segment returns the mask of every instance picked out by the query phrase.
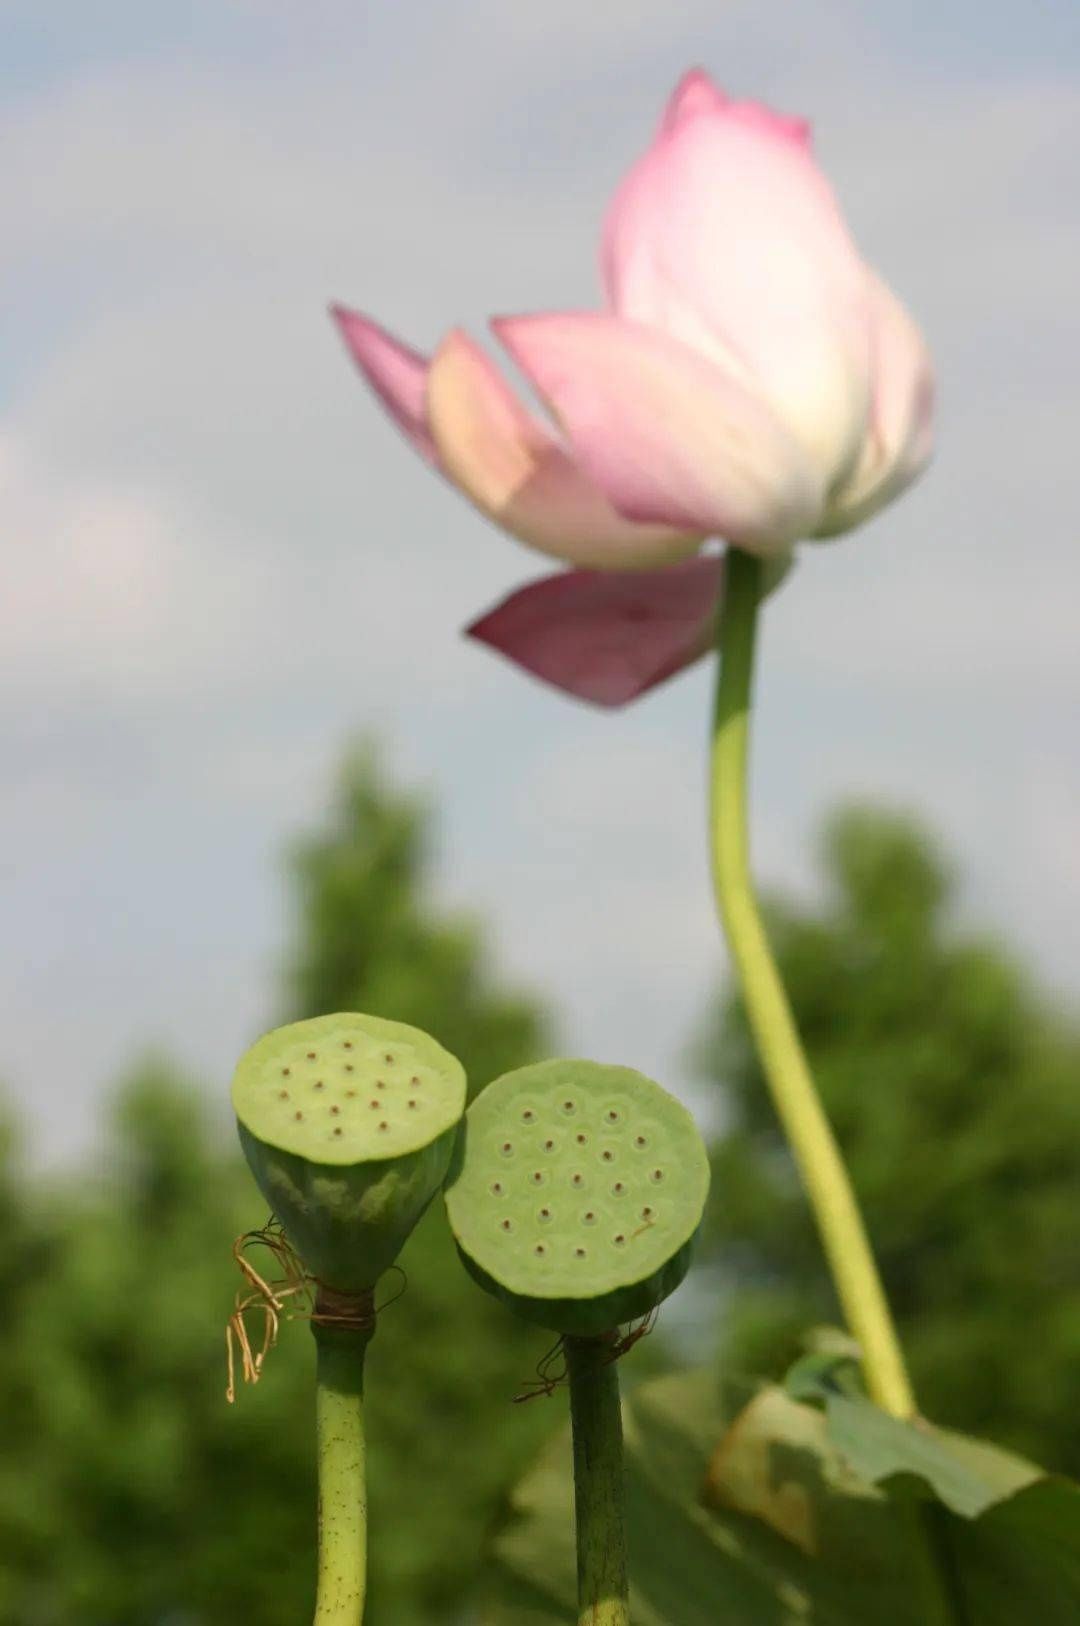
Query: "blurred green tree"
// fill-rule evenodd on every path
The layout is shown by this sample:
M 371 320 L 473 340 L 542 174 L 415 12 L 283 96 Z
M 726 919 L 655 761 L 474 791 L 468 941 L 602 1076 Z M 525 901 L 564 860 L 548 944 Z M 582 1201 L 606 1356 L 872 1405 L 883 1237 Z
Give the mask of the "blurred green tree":
M 1080 1249 L 1076 1242 L 1080 1182 L 1080 1032 L 1036 991 L 1002 944 L 957 929 L 955 878 L 926 832 L 910 818 L 850 807 L 828 821 L 822 843 L 825 901 L 809 908 L 778 901 L 769 912 L 774 942 L 821 1091 L 854 1177 L 926 1413 L 955 1426 L 992 1437 L 1074 1475 L 1080 1472 Z M 703 1071 L 724 1085 L 728 1115 L 726 1131 L 716 1148 L 708 1255 L 724 1288 L 724 1341 L 728 1362 L 753 1371 L 778 1373 L 797 1351 L 799 1331 L 815 1321 L 838 1318 L 806 1205 L 784 1148 L 737 997 L 718 1001 L 700 1053 Z
M 315 1571 L 311 1340 L 304 1326 L 287 1326 L 258 1387 L 225 1405 L 223 1332 L 238 1280 L 229 1253 L 234 1236 L 266 1220 L 221 1102 L 213 1105 L 161 1062 L 148 1062 L 119 1090 L 103 1176 L 23 1183 L 0 1135 L 0 1218 L 6 1226 L 0 1273 L 7 1331 L 0 1343 L 0 1414 L 5 1418 L 5 1448 L 0 1457 L 0 1620 L 15 1626 L 290 1626 L 310 1615 Z M 369 1358 L 373 1626 L 417 1626 L 460 1619 L 485 1532 L 551 1420 L 544 1407 L 508 1404 L 549 1340 L 516 1322 L 473 1286 L 459 1266 L 440 1213 L 433 1207 L 402 1255 L 409 1290 L 385 1310 Z M 431 814 L 414 796 L 390 790 L 370 749 L 359 751 L 346 765 L 327 829 L 300 845 L 292 863 L 297 909 L 284 1020 L 338 1008 L 359 1008 L 420 1023 L 462 1056 L 474 1086 L 544 1050 L 544 1021 L 535 1002 L 500 991 L 489 972 L 477 923 L 436 917 L 424 890 Z

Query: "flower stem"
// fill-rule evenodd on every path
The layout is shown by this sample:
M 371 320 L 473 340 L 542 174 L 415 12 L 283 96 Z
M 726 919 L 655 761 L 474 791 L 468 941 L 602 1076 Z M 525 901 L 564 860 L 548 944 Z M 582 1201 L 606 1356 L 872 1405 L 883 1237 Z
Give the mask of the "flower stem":
M 573 1443 L 579 1617 L 577 1626 L 630 1626 L 624 1512 L 623 1443 L 617 1365 L 603 1339 L 566 1336 L 564 1343 L 570 1390 Z
M 713 877 L 718 907 L 742 989 L 747 1012 L 774 1103 L 805 1186 L 847 1325 L 860 1347 L 867 1390 L 876 1403 L 895 1417 L 911 1417 L 916 1409 L 900 1346 L 848 1173 L 814 1085 L 789 1004 L 765 932 L 750 873 L 746 791 L 749 725 L 757 616 L 762 590 L 760 561 L 732 547 L 727 554 L 725 601 L 719 631 L 720 670 L 714 719 L 711 783 L 711 845 Z
M 366 1588 L 367 1532 L 364 1417 L 364 1357 L 375 1326 L 371 1314 L 352 1322 L 312 1323 L 317 1349 L 316 1427 L 318 1474 L 318 1579 L 314 1626 L 361 1626 Z

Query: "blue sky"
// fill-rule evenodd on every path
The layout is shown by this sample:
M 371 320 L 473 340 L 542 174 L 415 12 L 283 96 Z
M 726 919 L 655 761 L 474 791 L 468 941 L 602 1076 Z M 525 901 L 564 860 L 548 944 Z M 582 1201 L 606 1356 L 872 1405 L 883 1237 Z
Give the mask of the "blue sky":
M 1076 356 L 1080 353 L 1080 32 L 1073 3 L 868 7 L 846 0 L 789 3 L 527 0 L 364 8 L 331 0 L 35 6 L 0 2 L 0 310 L 0 510 L 8 585 L 0 606 L 0 913 L 0 1070 L 32 1119 L 38 1156 L 66 1158 L 88 1145 L 101 1092 L 140 1046 L 161 1042 L 222 1093 L 236 1055 L 266 1017 L 285 928 L 277 861 L 297 827 L 317 816 L 345 737 L 370 726 L 387 734 L 394 767 L 438 792 L 444 812 L 438 890 L 494 920 L 498 965 L 558 1000 L 566 1048 L 636 1064 L 686 1088 L 682 1051 L 704 995 L 723 963 L 707 899 L 701 804 L 708 677 L 700 671 L 620 716 L 596 716 L 531 686 L 456 635 L 470 615 L 543 566 L 492 530 L 414 462 L 362 392 L 324 317 L 328 297 L 364 306 L 420 345 L 492 311 L 581 305 L 595 298 L 595 227 L 612 184 L 640 148 L 681 68 L 700 61 L 732 89 L 813 117 L 819 150 L 866 250 L 924 323 L 939 362 L 943 397 L 939 458 L 923 485 L 858 536 L 809 551 L 767 615 L 755 764 L 756 850 L 764 879 L 807 887 L 814 822 L 838 797 L 868 794 L 924 809 L 961 859 L 969 916 L 1002 926 L 1062 989 L 1080 988 L 1080 671 Z

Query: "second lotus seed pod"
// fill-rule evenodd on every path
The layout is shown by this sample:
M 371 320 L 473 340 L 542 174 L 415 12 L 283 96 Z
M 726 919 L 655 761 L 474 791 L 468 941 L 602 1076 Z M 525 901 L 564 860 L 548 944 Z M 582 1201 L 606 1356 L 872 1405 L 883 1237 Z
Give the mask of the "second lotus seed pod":
M 520 1069 L 492 1082 L 473 1103 L 463 1123 L 446 1191 L 447 1214 L 464 1263 L 479 1283 L 525 1317 L 558 1332 L 588 1337 L 649 1313 L 680 1283 L 689 1265 L 691 1243 L 701 1221 L 709 1183 L 709 1166 L 702 1139 L 689 1112 L 662 1088 L 633 1069 L 559 1059 Z

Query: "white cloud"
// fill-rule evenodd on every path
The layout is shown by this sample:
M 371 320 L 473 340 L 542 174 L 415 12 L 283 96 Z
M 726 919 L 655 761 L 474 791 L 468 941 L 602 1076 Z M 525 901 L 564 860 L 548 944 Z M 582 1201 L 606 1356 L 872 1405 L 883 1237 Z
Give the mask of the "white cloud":
M 269 864 L 298 819 L 311 817 L 342 735 L 367 721 L 397 732 L 400 760 L 447 795 L 443 890 L 488 904 L 506 964 L 550 985 L 567 1006 L 573 1043 L 672 1075 L 696 1005 L 721 959 L 707 894 L 701 795 L 705 684 L 697 678 L 617 720 L 576 713 L 459 641 L 455 629 L 476 609 L 542 566 L 497 537 L 411 458 L 361 391 L 323 314 L 328 295 L 365 305 L 421 343 L 490 309 L 583 303 L 594 296 L 594 233 L 607 187 L 644 138 L 678 68 L 703 57 L 733 86 L 817 111 L 821 147 L 867 247 L 923 317 L 945 369 L 942 451 L 928 482 L 865 536 L 809 555 L 768 614 L 757 761 L 757 848 L 763 873 L 805 879 L 808 821 L 833 796 L 858 789 L 919 800 L 970 855 L 981 905 L 1021 926 L 1048 966 L 1075 952 L 1068 842 L 1080 787 L 1080 757 L 1061 702 L 1080 676 L 1073 624 L 1080 565 L 1068 517 L 1080 503 L 1074 434 L 1080 230 L 1061 200 L 1076 194 L 1080 84 L 1063 76 L 936 84 L 926 65 L 891 63 L 864 8 L 811 3 L 795 17 L 752 6 L 621 6 L 497 7 L 470 0 L 466 30 L 453 9 L 431 7 L 425 30 L 318 6 L 318 28 L 243 71 L 198 58 L 98 66 L 25 96 L 0 121 L 0 287 L 20 329 L 41 336 L 0 419 L 0 513 L 7 584 L 0 605 L 0 713 L 11 741 L 0 798 L 0 839 L 22 862 L 5 889 L 3 1071 L 24 1078 L 41 1069 L 33 1038 L 54 1009 L 41 1117 L 84 1137 L 93 1097 L 70 1082 L 102 1079 L 136 1040 L 160 1033 L 218 1077 L 260 1011 L 269 941 L 280 928 Z M 371 48 L 336 51 L 337 27 Z M 266 13 L 287 34 L 285 7 Z

